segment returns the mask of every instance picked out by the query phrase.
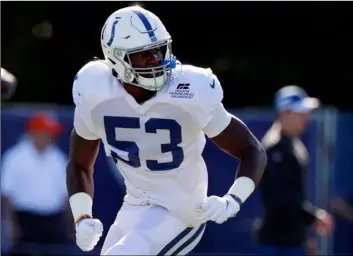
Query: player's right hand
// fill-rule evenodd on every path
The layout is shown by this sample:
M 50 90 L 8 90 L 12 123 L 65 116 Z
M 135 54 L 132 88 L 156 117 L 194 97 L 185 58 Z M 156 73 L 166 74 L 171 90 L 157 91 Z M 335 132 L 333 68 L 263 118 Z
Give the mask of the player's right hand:
M 233 198 L 228 195 L 222 197 L 216 196 L 211 196 L 207 198 L 197 206 L 198 210 L 201 214 L 197 217 L 194 219 L 202 222 L 211 221 L 218 223 L 216 224 L 221 224 L 230 218 L 235 216 L 240 209 L 240 205 Z
M 103 233 L 103 224 L 97 219 L 93 219 L 87 218 L 79 221 L 76 225 L 76 243 L 79 248 L 83 251 L 90 251 L 95 247 Z

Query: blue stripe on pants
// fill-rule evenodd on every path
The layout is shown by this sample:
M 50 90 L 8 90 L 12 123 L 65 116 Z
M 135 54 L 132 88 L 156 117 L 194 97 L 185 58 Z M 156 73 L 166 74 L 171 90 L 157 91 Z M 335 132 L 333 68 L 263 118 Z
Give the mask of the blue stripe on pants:
M 186 236 L 190 235 L 195 228 L 187 228 L 184 230 L 170 242 L 157 254 L 158 256 L 163 255 L 164 255 Z M 178 248 L 173 252 L 171 252 L 171 255 L 176 255 L 184 249 L 194 241 L 198 238 L 198 236 L 202 233 L 205 228 L 206 224 L 204 223 L 198 227 L 196 232 Z

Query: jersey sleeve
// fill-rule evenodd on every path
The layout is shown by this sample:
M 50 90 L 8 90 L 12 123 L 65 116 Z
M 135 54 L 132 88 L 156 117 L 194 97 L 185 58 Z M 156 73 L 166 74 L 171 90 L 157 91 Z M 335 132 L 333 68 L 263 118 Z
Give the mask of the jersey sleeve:
M 79 106 L 76 106 L 74 116 L 74 128 L 77 134 L 81 137 L 87 140 L 96 140 L 100 138 L 95 134 L 95 133 L 93 128 L 90 128 L 89 124 L 88 126 L 88 121 L 85 121 L 84 115 L 80 109 L 83 106 L 77 107 Z
M 96 68 L 94 64 L 89 63 L 80 70 L 76 76 L 74 82 L 72 91 L 73 99 L 75 104 L 74 121 L 74 127 L 77 134 L 81 137 L 88 140 L 95 140 L 99 139 L 99 138 L 95 130 L 94 124 L 91 117 L 91 112 L 95 103 L 91 100 L 92 96 L 92 88 L 97 81 Z
M 206 135 L 210 138 L 214 137 L 218 135 L 229 125 L 231 118 L 231 114 L 227 112 L 222 103 L 223 97 L 223 90 L 220 83 L 218 79 L 212 72 L 210 69 L 207 69 L 207 79 L 205 79 L 205 84 L 203 84 L 203 90 L 201 90 L 199 100 L 199 104 L 197 108 L 197 119 L 202 129 Z

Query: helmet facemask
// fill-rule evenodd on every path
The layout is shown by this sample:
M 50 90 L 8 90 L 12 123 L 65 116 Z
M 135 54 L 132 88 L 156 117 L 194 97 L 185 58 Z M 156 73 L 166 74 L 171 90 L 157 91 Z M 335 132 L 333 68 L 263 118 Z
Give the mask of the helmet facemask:
M 155 43 L 146 46 L 142 48 L 133 49 L 127 51 L 122 49 L 114 48 L 113 51 L 114 62 L 115 60 L 119 63 L 114 63 L 109 57 L 108 59 L 113 65 L 114 70 L 119 74 L 123 73 L 124 74 L 120 79 L 127 83 L 149 90 L 153 91 L 157 91 L 161 89 L 169 83 L 172 77 L 172 71 L 176 65 L 176 58 L 172 55 L 171 46 L 171 39 L 163 42 Z M 162 56 L 160 56 L 160 64 L 150 67 L 145 67 L 137 66 L 132 60 L 136 54 L 143 54 L 154 50 L 161 51 Z

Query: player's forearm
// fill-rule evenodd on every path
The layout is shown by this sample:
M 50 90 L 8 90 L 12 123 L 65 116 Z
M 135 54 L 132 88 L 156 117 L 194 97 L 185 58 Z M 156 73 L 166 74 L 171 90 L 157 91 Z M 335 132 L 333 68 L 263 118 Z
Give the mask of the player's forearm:
M 240 159 L 240 163 L 237 171 L 235 181 L 229 190 L 227 194 L 232 196 L 238 203 L 242 204 L 253 192 L 260 181 L 266 166 L 267 160 L 266 153 L 258 141 L 254 138 L 253 146 L 247 148 L 247 150 L 243 151 L 241 155 L 238 154 L 238 158 Z
M 93 199 L 93 167 L 97 157 L 99 149 L 100 140 L 87 140 L 83 138 L 76 133 L 75 129 L 73 129 L 71 134 L 70 141 L 70 148 L 69 161 L 67 167 L 67 188 L 70 197 L 76 193 L 83 192 L 89 194 Z
M 251 194 L 260 181 L 267 163 L 266 152 L 260 143 L 250 131 L 244 123 L 237 118 L 233 116 L 229 125 L 217 136 L 212 139 L 221 149 L 240 160 L 240 164 L 237 172 L 235 181 L 231 188 L 229 189 L 228 194 L 233 196 L 241 205 Z
M 251 138 L 249 145 L 246 150 L 243 151 L 241 156 L 238 156 L 240 163 L 236 174 L 236 178 L 239 177 L 247 177 L 254 181 L 255 184 L 258 185 L 261 179 L 267 164 L 267 158 L 266 153 L 261 144 L 255 138 Z
M 232 116 L 230 124 L 217 136 L 211 139 L 223 150 L 234 157 L 240 160 L 240 164 L 237 173 L 236 177 L 246 177 L 252 180 L 256 185 L 259 183 L 266 166 L 267 162 L 266 152 L 265 151 L 261 144 L 242 121 L 237 118 Z
M 70 140 L 70 158 L 67 168 L 67 187 L 70 200 L 69 198 L 71 209 L 76 223 L 78 221 L 83 217 L 92 216 L 92 209 L 94 189 L 93 174 L 93 168 L 99 149 L 99 140 L 87 140 L 78 135 L 74 129 L 73 129 Z
M 94 188 L 93 175 L 93 170 L 85 170 L 81 167 L 76 164 L 69 162 L 67 169 L 67 186 L 69 197 L 70 204 L 73 216 L 75 223 L 77 223 L 80 219 L 88 217 L 92 217 L 92 211 Z
M 93 198 L 94 193 L 93 170 L 85 170 L 81 167 L 78 165 L 71 162 L 70 161 L 67 167 L 67 178 L 66 180 L 68 193 L 70 197 L 75 194 L 81 192 L 87 193 L 88 194 Z

